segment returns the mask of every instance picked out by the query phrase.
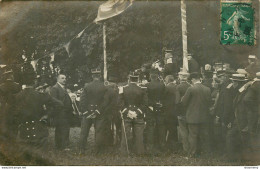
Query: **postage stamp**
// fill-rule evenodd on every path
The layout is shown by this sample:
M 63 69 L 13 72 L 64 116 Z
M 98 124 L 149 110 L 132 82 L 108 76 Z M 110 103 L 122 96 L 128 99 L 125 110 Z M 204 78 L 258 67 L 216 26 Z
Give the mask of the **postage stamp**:
M 252 6 L 252 2 L 247 0 L 248 1 L 230 0 L 222 0 L 221 3 L 221 40 L 221 44 L 229 45 L 233 44 L 237 44 L 254 45 L 255 43 L 255 38 L 254 9 Z

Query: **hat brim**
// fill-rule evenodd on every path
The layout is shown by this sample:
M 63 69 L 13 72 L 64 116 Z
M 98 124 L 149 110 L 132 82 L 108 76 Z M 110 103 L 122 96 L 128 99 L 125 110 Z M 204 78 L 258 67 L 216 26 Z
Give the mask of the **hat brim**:
M 238 79 L 230 78 L 230 80 L 237 81 L 247 81 L 249 79 Z

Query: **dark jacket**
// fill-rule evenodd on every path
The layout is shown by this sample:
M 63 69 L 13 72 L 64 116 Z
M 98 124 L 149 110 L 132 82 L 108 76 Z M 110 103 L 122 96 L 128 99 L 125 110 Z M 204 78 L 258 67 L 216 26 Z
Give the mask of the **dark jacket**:
M 166 115 L 178 115 L 176 114 L 176 110 L 177 104 L 178 104 L 180 99 L 180 95 L 177 89 L 177 85 L 173 83 L 169 83 L 171 84 L 167 84 L 165 88 L 164 99 L 163 106 L 164 104 L 164 111 Z
M 54 99 L 49 95 L 45 93 L 40 93 L 34 89 L 32 88 L 25 88 L 25 89 L 18 93 L 15 98 L 16 102 L 15 110 L 16 110 L 18 117 L 19 124 L 20 123 L 24 123 L 28 121 L 38 121 L 40 120 L 42 116 L 47 115 L 44 109 L 44 105 L 46 106 L 50 106 L 56 109 L 60 108 L 61 106 L 60 102 L 55 99 Z
M 233 111 L 233 102 L 235 95 L 235 90 L 233 86 L 232 86 L 228 88 L 226 87 L 232 82 L 228 81 L 225 81 L 220 87 L 218 97 L 216 101 L 215 114 L 217 116 L 221 119 L 219 120 L 226 125 L 232 121 Z
M 187 82 L 186 81 L 182 81 L 178 86 L 177 84 L 177 89 L 180 95 L 180 99 L 184 96 L 187 90 L 191 85 Z M 182 115 L 186 115 L 186 109 L 187 109 L 185 105 L 184 105 L 180 102 L 178 105 L 178 109 L 177 107 L 178 114 Z
M 108 104 L 108 100 L 104 97 L 108 89 L 105 86 L 103 82 L 98 80 L 95 80 L 85 85 L 83 92 L 81 95 L 80 100 L 80 108 L 82 113 L 87 112 L 85 111 L 89 110 L 91 105 L 97 105 L 97 109 L 101 112 L 99 113 L 104 113 L 105 106 Z
M 186 93 L 185 94 L 182 99 L 183 104 L 187 106 L 187 110 L 186 117 L 187 123 L 197 124 L 200 123 L 206 123 L 208 122 L 209 114 L 209 108 L 211 100 L 211 93 L 209 88 L 205 86 L 200 83 L 197 83 L 188 88 Z
M 8 105 L 12 105 L 14 102 L 15 94 L 21 91 L 21 86 L 17 83 L 14 82 L 10 80 L 8 80 L 6 81 L 0 85 L 0 89 L 1 105 L 2 108 L 1 108 L 3 111 L 3 107 Z
M 256 132 L 258 120 L 260 113 L 260 81 L 255 81 L 248 89 L 244 97 L 244 103 L 247 108 L 248 112 L 247 111 L 248 123 L 249 131 L 252 132 Z
M 253 83 L 248 89 L 247 93 L 245 94 L 244 101 L 246 105 L 249 109 L 250 110 L 253 112 L 257 112 L 258 115 L 260 115 L 260 81 L 257 81 Z
M 158 81 L 151 81 L 151 82 L 147 84 L 147 90 L 148 100 L 148 104 L 149 106 L 153 106 L 158 102 L 162 103 L 163 102 L 165 86 L 162 82 Z
M 66 89 L 62 88 L 58 83 L 51 88 L 50 95 L 59 101 L 62 106 L 62 111 L 56 112 L 55 115 L 58 119 L 60 117 L 67 118 L 71 118 L 73 114 L 72 113 L 73 111 L 72 102 L 70 98 L 70 97 L 67 92 Z
M 235 118 L 233 122 L 233 123 L 237 123 L 240 130 L 244 129 L 247 125 L 248 117 L 247 119 L 248 115 L 247 117 L 248 110 L 245 104 L 244 99 L 245 95 L 247 92 L 247 90 L 244 90 L 241 92 L 237 90 L 236 91 L 236 95 L 233 102 L 233 106 Z M 239 89 L 242 87 L 240 86 L 238 89 Z
M 140 108 L 144 113 L 146 109 L 148 104 L 148 100 L 146 92 L 140 87 L 136 85 L 138 84 L 131 83 L 130 84 L 124 87 L 123 88 L 123 92 L 120 96 L 121 109 L 126 108 L 131 105 L 138 106 L 136 107 Z
M 188 63 L 189 73 L 198 72 L 199 73 L 200 72 L 200 68 L 198 63 L 194 58 L 190 58 L 192 59 L 188 61 Z
M 107 88 L 107 92 L 105 94 L 104 99 L 108 102 L 104 104 L 107 104 L 103 106 L 105 106 L 105 112 L 107 116 L 112 118 L 113 115 L 117 116 L 119 112 L 118 99 L 118 90 L 116 90 L 112 87 L 114 86 L 108 86 Z

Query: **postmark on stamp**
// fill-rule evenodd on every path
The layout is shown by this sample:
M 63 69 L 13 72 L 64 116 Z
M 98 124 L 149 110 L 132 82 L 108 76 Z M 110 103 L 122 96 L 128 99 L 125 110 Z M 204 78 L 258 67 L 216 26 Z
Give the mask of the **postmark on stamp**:
M 255 39 L 254 10 L 252 6 L 252 2 L 248 0 L 221 0 L 221 40 L 220 38 L 221 44 L 229 45 L 234 44 L 239 44 L 254 45 L 255 43 Z

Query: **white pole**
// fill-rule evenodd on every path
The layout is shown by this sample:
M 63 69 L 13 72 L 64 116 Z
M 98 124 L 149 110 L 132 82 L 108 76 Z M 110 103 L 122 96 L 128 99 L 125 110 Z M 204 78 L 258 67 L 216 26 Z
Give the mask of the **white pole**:
M 186 14 L 186 4 L 185 0 L 181 0 L 181 12 L 182 28 L 182 32 L 183 48 L 183 70 L 184 72 L 188 72 L 188 62 L 187 57 L 188 53 L 187 48 L 187 29 Z
M 107 24 L 103 23 L 103 43 L 104 57 L 104 82 L 108 81 L 107 80 L 107 63 L 106 48 L 106 25 Z

